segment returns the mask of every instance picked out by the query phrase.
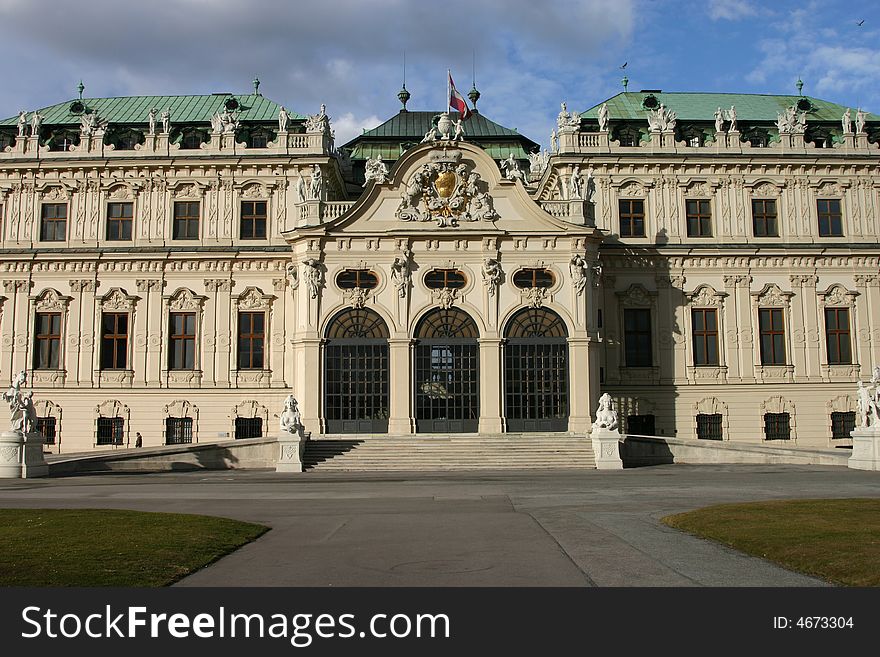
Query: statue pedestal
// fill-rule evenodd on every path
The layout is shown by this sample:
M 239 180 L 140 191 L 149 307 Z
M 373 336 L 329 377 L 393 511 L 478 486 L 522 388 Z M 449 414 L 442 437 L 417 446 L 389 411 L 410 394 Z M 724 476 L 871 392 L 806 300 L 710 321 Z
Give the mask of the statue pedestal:
M 5 431 L 0 434 L 0 479 L 22 478 L 22 455 L 24 448 L 24 437 L 22 433 L 18 431 Z
M 620 456 L 619 443 L 622 435 L 617 430 L 599 429 L 594 428 L 590 434 L 597 469 L 612 469 L 616 470 L 623 469 L 623 463 Z
M 848 460 L 848 467 L 852 469 L 875 471 L 880 471 L 880 426 L 871 426 L 873 427 L 859 428 L 852 431 L 851 434 L 853 441 L 853 449 L 852 454 Z
M 31 478 L 42 477 L 48 475 L 48 465 L 45 460 L 43 452 L 43 448 L 45 443 L 45 438 L 40 432 L 32 432 L 27 434 L 24 440 L 24 457 L 22 463 L 22 478 Z
M 276 472 L 292 473 L 293 472 L 299 473 L 303 472 L 303 455 L 306 443 L 311 434 L 301 430 L 297 433 L 284 433 L 278 435 L 279 453 L 276 468 Z

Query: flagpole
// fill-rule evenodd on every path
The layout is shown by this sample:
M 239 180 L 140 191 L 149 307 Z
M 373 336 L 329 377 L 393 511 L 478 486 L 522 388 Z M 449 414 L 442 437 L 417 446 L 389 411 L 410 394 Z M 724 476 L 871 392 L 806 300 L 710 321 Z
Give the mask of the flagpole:
M 451 73 L 450 69 L 447 69 L 447 114 L 449 114 L 451 110 L 451 104 L 450 106 L 451 96 L 451 89 L 450 87 Z

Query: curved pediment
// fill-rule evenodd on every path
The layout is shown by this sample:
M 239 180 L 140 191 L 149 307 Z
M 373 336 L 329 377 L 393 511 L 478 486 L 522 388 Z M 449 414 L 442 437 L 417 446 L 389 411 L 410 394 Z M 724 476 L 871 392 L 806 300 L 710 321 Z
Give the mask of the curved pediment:
M 411 149 L 399 159 L 384 182 L 372 181 L 363 195 L 347 212 L 331 222 L 318 226 L 298 228 L 294 233 L 301 234 L 315 230 L 330 234 L 343 230 L 347 234 L 440 234 L 450 237 L 458 233 L 541 233 L 592 234 L 594 229 L 563 222 L 551 216 L 531 199 L 520 181 L 504 179 L 495 161 L 482 149 L 466 142 L 437 140 Z

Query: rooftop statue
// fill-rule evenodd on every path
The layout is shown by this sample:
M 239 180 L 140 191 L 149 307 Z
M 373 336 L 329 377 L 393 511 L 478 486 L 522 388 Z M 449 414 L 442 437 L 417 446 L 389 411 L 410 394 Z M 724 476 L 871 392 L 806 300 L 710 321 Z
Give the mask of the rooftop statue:
M 599 108 L 598 112 L 598 116 L 599 130 L 603 132 L 608 130 L 609 120 L 609 112 L 607 107 L 607 103 L 603 103 L 603 105 Z

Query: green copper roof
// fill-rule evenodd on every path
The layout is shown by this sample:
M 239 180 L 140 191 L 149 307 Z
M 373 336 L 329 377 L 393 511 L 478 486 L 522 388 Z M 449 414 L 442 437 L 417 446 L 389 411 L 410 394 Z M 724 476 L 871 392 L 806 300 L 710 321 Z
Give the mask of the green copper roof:
M 717 108 L 727 109 L 735 105 L 738 122 L 776 122 L 779 113 L 805 98 L 811 103 L 812 109 L 807 113 L 808 121 L 826 121 L 839 123 L 847 107 L 812 97 L 792 95 L 774 95 L 643 91 L 621 93 L 581 113 L 582 118 L 596 119 L 598 110 L 603 103 L 607 103 L 610 120 L 645 120 L 647 112 L 641 104 L 646 96 L 653 95 L 670 110 L 675 111 L 678 120 L 691 121 L 712 121 Z M 866 121 L 879 121 L 880 116 L 867 113 Z M 851 117 L 855 120 L 856 108 L 851 107 Z
M 83 98 L 82 102 L 87 109 L 97 112 L 99 117 L 113 124 L 146 124 L 149 110 L 155 107 L 160 114 L 166 109 L 170 110 L 172 125 L 183 123 L 209 123 L 214 114 L 223 110 L 225 101 L 234 97 L 239 103 L 239 121 L 256 122 L 276 121 L 281 106 L 261 95 L 225 94 L 174 96 L 138 96 L 103 98 Z M 71 112 L 71 106 L 76 99 L 36 110 L 43 116 L 43 125 L 80 125 L 82 113 Z M 18 119 L 17 115 L 0 122 L 0 125 L 15 125 Z M 292 120 L 306 118 L 289 110 Z M 28 111 L 29 118 L 33 111 Z
M 385 160 L 395 160 L 411 145 L 420 143 L 424 136 L 430 129 L 434 117 L 441 113 L 437 111 L 407 111 L 403 110 L 375 128 L 366 131 L 348 142 L 345 147 L 352 149 L 352 159 L 359 160 L 378 156 Z M 494 158 L 499 159 L 506 158 L 512 151 L 515 158 L 526 159 L 528 153 L 538 148 L 538 144 L 514 130 L 503 126 L 487 118 L 479 112 L 475 112 L 464 123 L 465 138 L 480 145 Z M 458 119 L 458 112 L 450 112 L 452 120 Z

